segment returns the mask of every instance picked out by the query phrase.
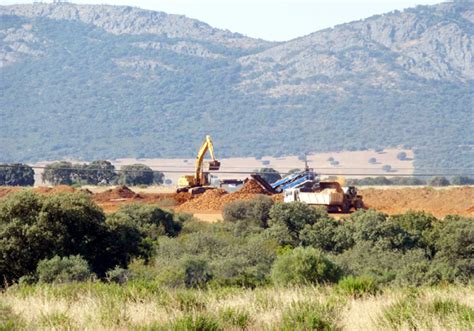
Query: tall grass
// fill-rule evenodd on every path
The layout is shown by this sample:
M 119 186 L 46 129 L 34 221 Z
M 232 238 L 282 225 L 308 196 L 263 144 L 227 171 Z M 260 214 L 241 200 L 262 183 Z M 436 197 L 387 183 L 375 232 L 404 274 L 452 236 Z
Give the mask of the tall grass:
M 163 288 L 151 282 L 128 282 L 122 285 L 92 282 L 57 285 L 25 285 L 12 287 L 0 294 L 0 330 L 54 329 L 59 330 L 166 330 L 381 330 L 413 329 L 424 330 L 471 330 L 474 322 L 474 292 L 472 286 L 462 287 L 453 286 L 413 290 L 405 289 L 384 289 L 375 293 L 357 281 L 351 281 L 342 287 L 309 287 L 243 289 L 239 288 L 215 288 L 206 290 L 176 289 Z

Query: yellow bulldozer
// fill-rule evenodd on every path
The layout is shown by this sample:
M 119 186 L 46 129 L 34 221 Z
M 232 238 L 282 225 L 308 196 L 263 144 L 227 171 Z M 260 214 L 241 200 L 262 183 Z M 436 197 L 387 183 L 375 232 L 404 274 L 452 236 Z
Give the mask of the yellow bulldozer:
M 214 152 L 214 148 L 211 137 L 208 135 L 206 135 L 205 139 L 200 148 L 198 152 L 197 157 L 195 163 L 195 170 L 194 175 L 187 175 L 183 176 L 178 179 L 178 187 L 177 192 L 190 192 L 193 194 L 199 194 L 204 192 L 209 189 L 215 188 L 210 186 L 210 175 L 209 171 L 216 171 L 220 169 L 220 162 L 216 160 Z M 208 170 L 204 171 L 204 158 L 208 150 L 212 160 L 206 163 L 207 169 Z

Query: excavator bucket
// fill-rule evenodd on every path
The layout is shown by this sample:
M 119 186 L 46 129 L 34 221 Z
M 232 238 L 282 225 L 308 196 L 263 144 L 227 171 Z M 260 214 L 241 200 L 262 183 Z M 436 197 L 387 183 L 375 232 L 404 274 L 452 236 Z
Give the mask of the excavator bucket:
M 216 171 L 220 169 L 220 162 L 216 160 L 214 161 L 210 161 L 209 164 L 209 171 Z

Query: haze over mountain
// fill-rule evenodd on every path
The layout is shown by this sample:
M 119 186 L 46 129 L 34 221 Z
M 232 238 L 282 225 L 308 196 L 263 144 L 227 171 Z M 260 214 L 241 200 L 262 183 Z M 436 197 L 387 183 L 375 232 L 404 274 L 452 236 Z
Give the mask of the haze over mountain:
M 66 158 L 99 159 L 125 157 L 192 157 L 198 143 L 207 132 L 213 136 L 220 156 L 294 155 L 309 151 L 351 150 L 400 146 L 415 149 L 416 167 L 474 168 L 473 104 L 474 76 L 473 52 L 474 32 L 474 5 L 470 3 L 447 3 L 393 12 L 341 25 L 286 42 L 273 43 L 213 28 L 205 23 L 184 17 L 130 7 L 37 3 L 29 5 L 0 6 L 0 161 L 28 161 Z

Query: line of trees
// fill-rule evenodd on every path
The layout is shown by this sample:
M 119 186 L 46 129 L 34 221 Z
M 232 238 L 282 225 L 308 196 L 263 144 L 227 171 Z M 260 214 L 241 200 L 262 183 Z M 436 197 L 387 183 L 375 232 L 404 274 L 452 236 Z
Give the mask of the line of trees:
M 64 184 L 67 185 L 77 184 L 100 185 L 111 185 L 115 184 L 128 185 L 141 185 L 162 184 L 164 181 L 164 174 L 158 171 L 154 171 L 149 167 L 143 164 L 135 164 L 124 166 L 118 172 L 110 161 L 100 160 L 85 164 L 75 164 L 65 161 L 55 162 L 47 165 L 42 175 L 43 182 L 48 182 L 54 185 Z

